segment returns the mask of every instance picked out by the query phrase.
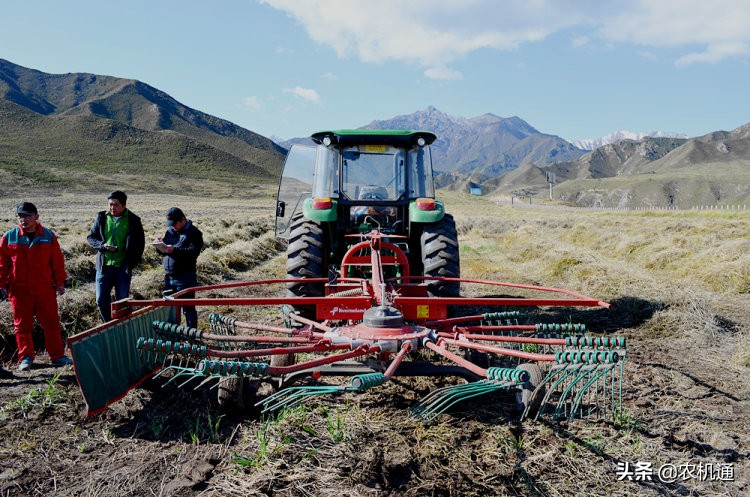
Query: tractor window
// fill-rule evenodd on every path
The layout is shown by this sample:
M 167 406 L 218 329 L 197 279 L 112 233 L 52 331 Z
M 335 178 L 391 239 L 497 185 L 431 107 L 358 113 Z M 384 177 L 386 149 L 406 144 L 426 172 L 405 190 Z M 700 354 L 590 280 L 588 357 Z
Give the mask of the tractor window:
M 328 148 L 322 145 L 318 145 L 316 154 L 315 167 L 315 173 L 313 181 L 313 197 L 318 198 L 332 197 L 337 199 L 338 195 L 338 161 L 339 153 L 334 149 Z
M 405 192 L 405 158 L 403 150 L 383 145 L 366 145 L 345 149 L 342 154 L 343 161 L 342 168 L 342 193 L 352 200 L 395 200 L 401 197 Z
M 430 147 L 416 147 L 409 151 L 409 165 L 410 179 L 409 183 L 410 187 L 409 198 L 418 198 L 422 197 L 433 198 L 435 197 Z
M 277 199 L 276 232 L 278 236 L 287 237 L 292 216 L 297 212 L 301 212 L 304 199 L 311 196 L 316 157 L 316 146 L 293 145 L 287 155 L 279 187 Z

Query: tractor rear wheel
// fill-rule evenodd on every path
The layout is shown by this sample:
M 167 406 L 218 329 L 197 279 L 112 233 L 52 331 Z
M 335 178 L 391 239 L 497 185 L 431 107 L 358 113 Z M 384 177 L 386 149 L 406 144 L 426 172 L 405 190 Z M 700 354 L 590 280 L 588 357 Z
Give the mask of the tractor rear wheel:
M 452 215 L 446 213 L 442 220 L 436 223 L 424 224 L 420 240 L 423 271 L 423 276 L 438 277 L 460 278 L 459 244 L 455 222 Z M 457 297 L 460 293 L 460 286 L 459 282 L 433 281 L 427 281 L 428 295 L 435 296 Z
M 326 260 L 326 253 L 324 233 L 320 223 L 307 219 L 300 213 L 291 220 L 291 232 L 288 245 L 286 269 L 288 278 L 319 278 L 325 276 Z M 324 295 L 324 282 L 300 282 L 298 283 L 289 283 L 287 287 L 287 295 L 293 297 L 307 297 L 312 296 L 316 297 Z M 314 306 L 296 306 L 297 310 L 305 317 L 314 318 Z

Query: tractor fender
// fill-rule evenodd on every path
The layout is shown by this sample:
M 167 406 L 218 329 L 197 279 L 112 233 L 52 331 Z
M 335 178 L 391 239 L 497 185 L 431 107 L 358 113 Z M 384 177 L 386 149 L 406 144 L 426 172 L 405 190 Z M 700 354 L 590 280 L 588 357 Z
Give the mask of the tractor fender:
M 313 198 L 307 198 L 303 204 L 303 214 L 306 219 L 318 222 L 331 222 L 337 220 L 338 208 L 338 200 L 332 199 L 330 208 L 320 209 L 313 207 Z
M 410 223 L 434 223 L 440 221 L 445 215 L 444 203 L 440 200 L 435 200 L 435 209 L 429 211 L 418 209 L 416 205 L 416 200 L 411 200 L 409 206 L 409 219 Z

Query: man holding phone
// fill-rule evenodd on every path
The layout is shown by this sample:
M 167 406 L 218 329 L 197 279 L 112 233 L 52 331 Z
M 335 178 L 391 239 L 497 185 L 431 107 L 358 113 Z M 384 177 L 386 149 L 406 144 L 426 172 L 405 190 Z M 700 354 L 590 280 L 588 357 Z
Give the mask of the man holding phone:
M 111 292 L 114 287 L 116 300 L 120 300 L 128 297 L 133 269 L 141 262 L 145 244 L 145 236 L 141 219 L 127 208 L 127 195 L 121 191 L 112 191 L 108 197 L 108 211 L 99 211 L 87 238 L 89 245 L 97 251 L 96 264 L 96 303 L 104 323 L 111 320 Z

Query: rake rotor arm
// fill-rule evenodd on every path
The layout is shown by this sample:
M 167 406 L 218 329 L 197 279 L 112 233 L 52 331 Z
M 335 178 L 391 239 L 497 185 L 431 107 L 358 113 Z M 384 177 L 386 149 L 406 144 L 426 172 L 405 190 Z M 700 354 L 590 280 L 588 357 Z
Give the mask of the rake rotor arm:
M 430 340 L 425 340 L 423 343 L 425 347 L 452 361 L 462 367 L 481 377 L 486 378 L 487 376 L 487 369 L 480 367 L 468 360 L 449 351 L 445 348 L 446 340 L 440 337 L 436 343 Z
M 404 342 L 401 347 L 398 353 L 384 373 L 384 380 L 390 380 L 395 373 L 404 358 L 412 349 L 411 342 Z
M 345 352 L 340 354 L 334 354 L 317 359 L 288 366 L 271 366 L 269 369 L 269 374 L 274 375 L 282 375 L 304 370 L 315 367 L 339 362 L 343 360 L 380 352 L 380 347 L 376 345 L 372 345 L 364 343 L 349 352 Z M 346 344 L 342 344 L 346 348 L 350 347 Z
M 487 352 L 533 361 L 546 362 L 554 362 L 556 359 L 553 354 L 540 354 L 521 351 L 473 343 L 466 341 L 457 340 L 445 338 L 441 338 L 446 344 Z
M 229 358 L 244 358 L 265 356 L 274 355 L 282 355 L 294 353 L 326 352 L 336 350 L 345 350 L 351 348 L 345 344 L 332 344 L 329 342 L 325 341 L 309 346 L 304 346 L 282 347 L 263 349 L 235 350 L 228 351 L 226 350 L 208 350 L 206 355 L 210 357 Z
M 542 345 L 566 345 L 565 339 L 551 338 L 521 337 L 523 336 L 505 336 L 478 334 L 463 333 L 461 329 L 457 329 L 456 333 L 441 332 L 437 335 L 443 338 L 450 339 L 459 340 L 459 337 L 463 337 L 467 340 L 473 340 L 490 341 L 514 343 L 524 343 Z M 462 347 L 465 342 L 461 341 Z
M 317 322 L 306 318 L 297 314 L 292 313 L 288 314 L 290 319 L 299 323 L 311 326 L 320 330 L 324 332 L 331 332 L 333 328 L 322 323 Z
M 562 294 L 573 298 L 575 300 L 551 300 L 556 303 L 544 304 L 524 304 L 527 305 L 566 305 L 567 302 L 571 302 L 569 305 L 591 306 L 607 308 L 612 307 L 609 303 L 567 290 L 559 288 L 501 282 L 463 278 L 434 277 L 422 276 L 404 276 L 402 277 L 392 278 L 388 281 L 408 280 L 406 281 L 444 281 L 451 282 L 468 283 L 492 286 Z M 454 299 L 458 302 L 454 302 L 452 298 L 447 298 L 443 297 L 442 300 L 449 304 L 466 304 L 466 300 L 475 300 L 473 299 Z M 487 301 L 487 298 L 481 298 L 478 300 Z M 536 299 L 521 299 L 524 300 L 538 300 Z M 576 305 L 572 302 L 579 302 Z M 541 299 L 545 301 L 550 299 Z

